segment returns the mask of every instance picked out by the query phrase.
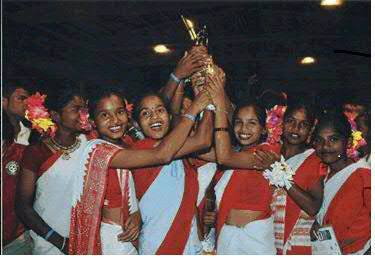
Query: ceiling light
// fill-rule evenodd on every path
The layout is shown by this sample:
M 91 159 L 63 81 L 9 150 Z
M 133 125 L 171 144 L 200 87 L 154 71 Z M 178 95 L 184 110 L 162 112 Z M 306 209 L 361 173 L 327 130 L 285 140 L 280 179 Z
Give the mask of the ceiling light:
M 312 57 L 309 56 L 302 58 L 300 62 L 301 64 L 306 65 L 315 63 L 317 61 Z
M 156 53 L 160 53 L 162 54 L 170 52 L 171 50 L 164 45 L 163 44 L 159 44 L 159 45 L 154 46 L 154 50 Z
M 341 0 L 322 0 L 320 4 L 322 6 L 337 6 L 342 5 L 343 1 Z

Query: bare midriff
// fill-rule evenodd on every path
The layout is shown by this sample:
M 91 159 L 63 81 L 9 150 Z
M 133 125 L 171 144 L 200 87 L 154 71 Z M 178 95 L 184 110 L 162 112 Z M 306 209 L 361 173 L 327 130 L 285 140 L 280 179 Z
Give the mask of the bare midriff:
M 113 208 L 109 208 L 104 206 L 102 210 L 102 222 L 112 224 L 122 225 L 122 220 L 121 222 L 122 214 L 122 209 L 121 207 Z
M 264 211 L 241 210 L 239 209 L 231 209 L 226 219 L 225 224 L 239 227 L 243 227 L 247 225 L 249 223 L 256 220 L 260 217 L 263 217 L 265 213 Z

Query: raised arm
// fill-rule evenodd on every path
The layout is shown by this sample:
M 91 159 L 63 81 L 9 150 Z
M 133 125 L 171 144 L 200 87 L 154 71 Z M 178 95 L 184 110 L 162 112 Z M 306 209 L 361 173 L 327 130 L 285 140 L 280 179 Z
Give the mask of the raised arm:
M 169 163 L 184 144 L 189 134 L 194 123 L 193 119 L 189 119 L 184 115 L 178 124 L 161 142 L 157 147 L 147 150 L 143 150 L 123 149 L 116 154 L 112 160 L 110 166 L 117 168 L 136 168 Z M 195 117 L 197 115 L 208 105 L 209 99 L 207 95 L 202 93 L 198 95 L 191 106 L 186 113 L 189 116 Z
M 184 56 L 180 60 L 177 65 L 173 73 L 170 77 L 166 85 L 160 90 L 161 94 L 165 96 L 170 102 L 172 98 L 180 81 L 188 77 L 194 73 L 204 68 L 205 63 L 204 61 L 207 55 L 205 47 L 196 47 L 189 51 L 190 52 L 185 52 Z
M 211 111 L 204 111 L 202 119 L 199 123 L 197 130 L 193 136 L 188 137 L 182 148 L 178 151 L 175 157 L 177 158 L 202 150 L 210 148 L 210 147 L 212 143 L 213 121 L 213 115 Z
M 184 82 L 180 82 L 180 83 L 175 91 L 170 104 L 170 110 L 172 114 L 172 127 L 174 127 L 178 123 L 180 116 L 182 105 L 184 93 L 184 86 L 185 88 Z
M 226 108 L 226 104 L 224 88 L 225 80 L 221 70 L 216 76 L 209 75 L 209 90 L 216 107 L 215 123 L 215 127 L 214 131 L 215 135 L 215 141 L 216 159 L 219 164 L 234 168 L 255 169 L 263 170 L 267 168 L 277 159 L 275 155 L 267 152 L 257 151 L 256 153 L 238 152 L 233 151 L 229 134 L 229 126 Z

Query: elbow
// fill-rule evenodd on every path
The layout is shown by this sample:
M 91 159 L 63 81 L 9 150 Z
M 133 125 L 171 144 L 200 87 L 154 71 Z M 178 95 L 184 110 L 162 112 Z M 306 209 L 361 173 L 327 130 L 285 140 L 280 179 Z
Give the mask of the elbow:
M 216 160 L 218 164 L 218 165 L 223 166 L 225 166 L 227 164 L 227 160 L 226 156 L 219 153 L 216 153 Z
M 319 211 L 321 206 L 321 202 L 317 203 L 313 205 L 308 210 L 307 208 L 306 212 L 309 216 L 313 217 L 317 215 Z
M 20 218 L 21 221 L 24 221 L 25 215 L 28 208 L 26 204 L 25 206 L 24 203 L 20 201 L 17 201 L 16 199 L 15 208 L 15 212 L 17 217 Z
M 212 134 L 208 133 L 201 133 L 199 137 L 197 142 L 199 142 L 198 146 L 197 146 L 199 150 L 207 149 L 211 148 L 213 143 Z
M 167 152 L 160 151 L 156 153 L 157 157 L 157 158 L 160 164 L 169 164 L 173 159 L 174 155 Z

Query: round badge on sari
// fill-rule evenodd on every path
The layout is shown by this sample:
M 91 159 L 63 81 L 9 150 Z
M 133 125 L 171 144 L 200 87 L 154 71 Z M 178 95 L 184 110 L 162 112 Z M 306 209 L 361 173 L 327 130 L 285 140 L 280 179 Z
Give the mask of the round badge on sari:
M 15 161 L 11 161 L 7 163 L 5 169 L 6 167 L 7 174 L 11 176 L 13 176 L 17 175 L 20 169 L 20 168 L 19 164 Z

